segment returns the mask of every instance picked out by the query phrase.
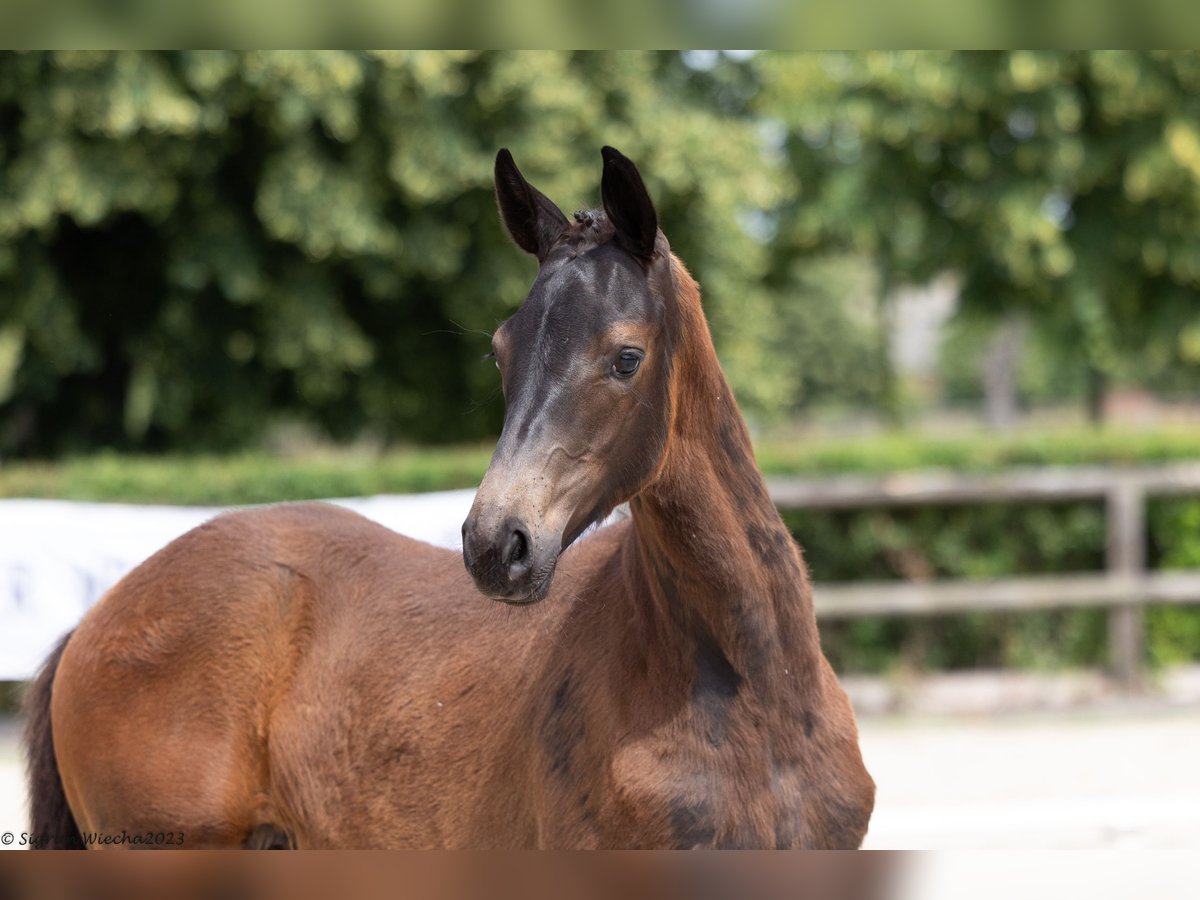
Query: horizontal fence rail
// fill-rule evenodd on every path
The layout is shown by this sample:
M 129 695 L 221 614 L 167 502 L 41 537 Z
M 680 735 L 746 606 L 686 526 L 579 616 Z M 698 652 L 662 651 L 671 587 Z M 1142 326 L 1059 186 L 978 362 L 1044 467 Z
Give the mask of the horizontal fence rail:
M 889 474 L 875 477 L 767 478 L 775 505 L 784 510 L 836 510 L 936 505 L 1097 500 L 1105 503 L 1107 534 L 1105 571 L 984 580 L 946 579 L 928 581 L 827 583 L 814 586 L 817 615 L 828 620 L 870 615 L 925 615 L 974 611 L 1019 611 L 1080 607 L 1109 608 L 1109 656 L 1114 675 L 1125 689 L 1136 690 L 1144 684 L 1144 608 L 1147 603 L 1200 603 L 1200 570 L 1161 572 L 1146 570 L 1146 500 L 1149 496 L 1200 495 L 1200 463 L 1179 463 L 1148 467 L 1050 467 L 981 474 L 929 471 Z
M 766 479 L 772 497 L 780 508 L 844 509 L 881 506 L 926 505 L 965 503 L 1041 501 L 1048 502 L 1105 498 L 1125 485 L 1153 495 L 1200 494 L 1200 461 L 1148 467 L 1048 467 L 1017 469 L 995 473 L 961 473 L 945 471 L 926 471 L 891 473 L 878 476 L 825 476 L 818 478 L 770 477 Z

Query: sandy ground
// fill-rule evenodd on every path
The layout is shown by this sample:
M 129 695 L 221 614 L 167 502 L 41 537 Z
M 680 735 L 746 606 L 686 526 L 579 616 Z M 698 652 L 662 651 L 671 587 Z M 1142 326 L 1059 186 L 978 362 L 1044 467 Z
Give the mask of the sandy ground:
M 866 847 L 904 849 L 1111 849 L 1116 848 L 1200 850 L 1200 768 L 1196 762 L 1200 739 L 1200 709 L 1136 706 L 1113 709 L 980 717 L 863 717 L 860 722 L 864 757 L 878 784 L 877 805 Z M 17 742 L 19 722 L 0 719 L 0 831 L 18 835 L 26 827 L 24 786 Z
M 899 849 L 1200 849 L 1200 770 L 1195 761 L 1200 742 L 1200 709 L 1143 708 L 964 719 L 863 718 L 860 723 L 864 757 L 877 783 L 877 803 L 866 847 Z

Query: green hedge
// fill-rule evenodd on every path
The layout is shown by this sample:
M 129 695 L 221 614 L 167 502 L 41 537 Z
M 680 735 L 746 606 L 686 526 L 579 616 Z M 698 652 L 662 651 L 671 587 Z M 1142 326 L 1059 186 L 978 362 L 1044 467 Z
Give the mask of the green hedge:
M 982 578 L 1100 570 L 1104 567 L 1105 519 L 1102 503 L 998 504 L 829 512 L 788 512 L 785 517 L 806 554 L 816 581 L 887 580 L 915 577 Z M 977 613 L 920 618 L 884 617 L 825 623 L 821 631 L 826 650 L 840 671 L 887 671 L 895 668 L 934 669 L 990 667 L 1045 668 L 1104 665 L 1107 657 L 1106 612 L 1086 609 L 1021 613 Z M 1200 499 L 1173 498 L 1152 501 L 1148 511 L 1148 557 L 1150 566 L 1169 569 L 1200 567 Z M 1157 607 L 1148 609 L 1146 627 L 1149 663 L 1156 666 L 1200 660 L 1200 607 Z
M 935 505 L 921 508 L 788 512 L 786 516 L 818 581 L 931 577 L 981 578 L 1098 570 L 1104 566 L 1105 521 L 1102 503 Z M 336 451 L 290 459 L 251 454 L 228 457 L 91 457 L 55 464 L 19 464 L 0 467 L 0 496 L 220 505 L 445 489 L 475 485 L 487 467 L 490 444 L 447 449 L 398 451 L 380 455 Z M 977 613 L 927 618 L 879 617 L 823 625 L 826 650 L 839 671 L 885 672 L 900 668 L 1049 667 L 1104 664 L 1106 653 L 1106 618 L 1103 610 L 1070 610 L 1015 614 Z M 899 433 L 845 441 L 770 438 L 759 443 L 758 454 L 765 472 L 809 475 L 882 472 L 936 467 L 980 471 L 1023 465 L 1138 464 L 1200 457 L 1200 429 L 1142 433 L 1070 431 L 999 439 L 992 436 L 940 438 Z M 1174 498 L 1151 501 L 1148 512 L 1149 564 L 1163 568 L 1200 568 L 1200 498 Z M 1151 608 L 1147 618 L 1148 654 L 1155 666 L 1200 659 L 1200 607 Z
M 936 468 L 982 472 L 1025 466 L 1060 465 L 1117 465 L 1150 464 L 1175 460 L 1200 459 L 1200 427 L 1180 427 L 1141 431 L 1111 427 L 1107 428 L 1060 428 L 1004 435 L 969 433 L 946 435 L 901 431 L 841 439 L 796 437 L 788 440 L 775 435 L 758 443 L 757 451 L 760 467 L 769 474 L 806 474 L 869 473 Z
M 487 467 L 493 445 L 488 443 L 449 447 L 401 449 L 380 454 L 345 450 L 327 450 L 295 456 L 276 456 L 261 452 L 230 455 L 133 455 L 103 454 L 70 458 L 60 462 L 0 462 L 0 496 L 194 505 L 231 505 L 305 499 L 432 491 L 477 485 Z M 773 475 L 874 474 L 914 469 L 943 468 L 965 471 L 993 471 L 1019 466 L 1108 464 L 1127 465 L 1200 458 L 1200 427 L 1145 431 L 1073 429 L 998 437 L 990 434 L 945 436 L 901 432 L 846 438 L 772 435 L 757 442 L 756 452 L 763 471 Z
M 486 470 L 492 450 L 491 444 L 396 451 L 381 455 L 340 452 L 328 452 L 296 458 L 276 457 L 264 454 L 243 454 L 232 456 L 138 456 L 104 455 L 74 458 L 60 463 L 17 463 L 0 467 L 0 497 L 15 497 L 170 504 L 228 506 L 296 500 L 423 492 L 476 486 Z

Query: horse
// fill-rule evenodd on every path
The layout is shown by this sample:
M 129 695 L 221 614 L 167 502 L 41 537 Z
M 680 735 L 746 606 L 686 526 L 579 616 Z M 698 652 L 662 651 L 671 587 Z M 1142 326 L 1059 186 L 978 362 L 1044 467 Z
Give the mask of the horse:
M 524 301 L 490 341 L 506 405 L 502 433 L 463 529 L 461 555 L 400 536 L 350 511 L 319 503 L 289 503 L 222 514 L 168 544 L 108 591 L 50 656 L 28 694 L 27 741 L 33 833 L 47 846 L 127 846 L 104 836 L 173 836 L 173 846 L 312 848 L 858 848 L 874 806 L 874 783 L 863 765 L 852 707 L 821 650 L 807 565 L 766 491 L 738 406 L 719 365 L 695 281 L 670 248 L 641 175 L 632 160 L 606 146 L 602 154 L 601 207 L 568 216 L 525 179 L 507 149 L 496 155 L 494 186 L 501 220 L 515 244 L 538 259 L 538 272 Z M 620 522 L 580 535 L 625 502 L 630 514 Z

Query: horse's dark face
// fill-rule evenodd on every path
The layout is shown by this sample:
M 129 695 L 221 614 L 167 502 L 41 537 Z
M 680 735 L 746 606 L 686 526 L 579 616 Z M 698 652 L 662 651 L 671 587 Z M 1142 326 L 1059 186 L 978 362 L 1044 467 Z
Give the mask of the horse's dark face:
M 494 333 L 492 344 L 506 399 L 506 416 L 500 440 L 463 530 L 464 560 L 482 594 L 511 603 L 530 603 L 546 597 L 560 553 L 586 529 L 650 481 L 662 459 L 670 426 L 671 331 L 667 303 L 672 291 L 670 253 L 641 178 L 630 160 L 605 147 L 602 188 L 605 210 L 578 213 L 572 223 L 546 198 L 524 180 L 507 151 L 500 151 L 496 166 L 496 191 L 502 218 L 516 243 L 539 258 L 540 270 L 522 307 Z

